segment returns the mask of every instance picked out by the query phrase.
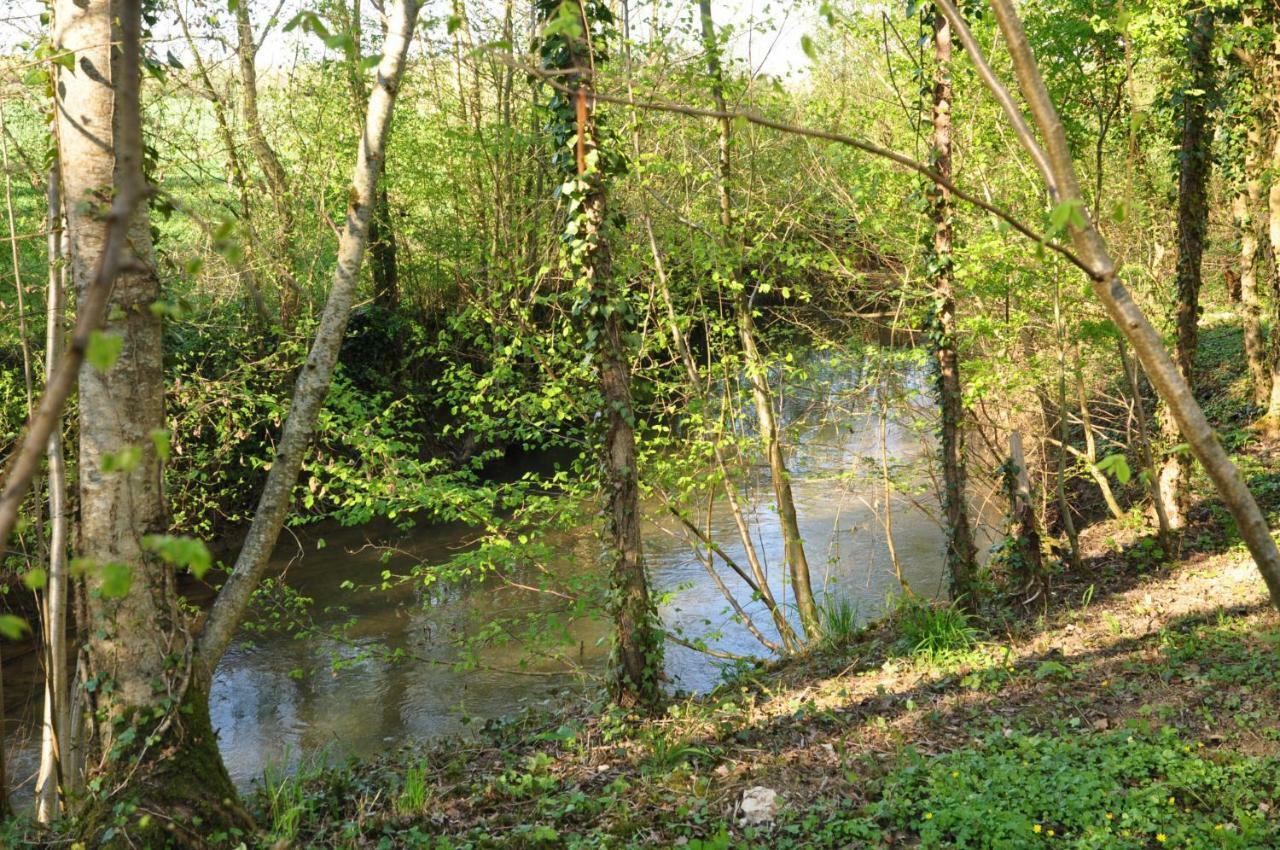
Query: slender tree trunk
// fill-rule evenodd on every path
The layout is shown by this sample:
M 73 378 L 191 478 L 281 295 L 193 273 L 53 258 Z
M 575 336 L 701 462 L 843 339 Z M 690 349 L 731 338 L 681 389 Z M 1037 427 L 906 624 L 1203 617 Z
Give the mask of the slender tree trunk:
M 391 218 L 386 176 L 385 171 L 379 182 L 369 229 L 368 248 L 375 304 L 389 311 L 397 306 L 399 298 L 399 278 L 397 249 L 393 223 Z M 369 94 L 360 65 L 362 55 L 362 0 L 351 0 L 350 9 L 340 3 L 341 13 L 347 18 L 340 23 L 346 28 L 356 47 L 347 55 L 347 73 L 351 99 L 357 116 L 366 113 Z M 357 133 L 362 130 L 357 117 Z M 383 33 L 384 39 L 386 34 L 384 23 Z
M 289 180 L 276 152 L 269 142 L 262 125 L 258 105 L 258 86 L 256 70 L 257 43 L 250 15 L 251 3 L 237 1 L 234 5 L 237 30 L 237 55 L 239 63 L 242 90 L 241 95 L 241 112 L 250 146 L 265 178 L 272 200 L 276 207 L 283 234 L 292 231 L 291 213 L 288 204 Z
M 353 175 L 345 225 L 339 241 L 333 281 L 308 357 L 298 376 L 287 419 L 276 447 L 276 453 L 249 529 L 230 576 L 219 593 L 199 635 L 199 678 L 208 682 L 248 608 L 253 593 L 262 578 L 291 503 L 292 492 L 331 380 L 356 294 L 361 264 L 365 253 L 377 182 L 382 170 L 395 96 L 398 92 L 420 5 L 416 0 L 396 0 L 391 16 L 382 60 L 376 71 L 377 84 L 368 100 L 367 116 Z
M 1201 270 L 1208 216 L 1207 188 L 1212 166 L 1211 149 L 1213 132 L 1208 105 L 1215 84 L 1212 49 L 1215 23 L 1213 10 L 1204 7 L 1190 19 L 1187 56 L 1189 79 L 1182 98 L 1178 211 L 1178 253 L 1175 310 L 1176 341 L 1174 360 L 1188 386 L 1194 388 L 1194 365 L 1198 334 L 1199 298 L 1202 280 Z M 1176 529 L 1185 526 L 1189 497 L 1188 488 L 1192 459 L 1188 452 L 1178 451 L 1168 455 L 1160 472 L 1160 493 L 1171 527 Z M 1161 421 L 1168 441 L 1181 442 L 1176 423 L 1167 409 Z
M 1015 430 L 1010 433 L 1009 468 L 1007 472 L 1007 483 L 1010 507 L 1010 526 L 1009 533 L 1015 542 L 1018 561 L 1016 570 L 1020 584 L 1018 590 L 1021 604 L 1029 605 L 1042 595 L 1044 575 L 1039 528 L 1036 517 L 1035 505 L 1020 432 Z
M 1270 283 L 1272 298 L 1272 325 L 1269 337 L 1270 345 L 1271 391 L 1265 422 L 1265 432 L 1270 439 L 1280 438 L 1280 170 L 1280 132 L 1273 132 L 1269 169 L 1272 175 L 1268 196 L 1268 234 L 1271 257 Z M 1267 63 L 1270 73 L 1270 94 L 1269 107 L 1272 128 L 1280 127 L 1280 63 L 1280 22 L 1272 22 L 1272 51 Z
M 204 91 L 204 97 L 211 103 L 219 137 L 226 150 L 232 185 L 236 188 L 240 207 L 240 222 L 249 237 L 250 248 L 254 254 L 262 251 L 262 242 L 254 222 L 250 196 L 249 183 L 232 128 L 226 100 L 215 87 L 207 66 L 191 33 L 180 2 L 175 2 L 174 8 L 189 51 L 194 61 L 195 73 Z M 256 276 L 250 263 L 242 257 L 235 265 L 237 274 L 249 295 L 261 330 L 270 328 L 272 320 Z
M 967 478 L 964 453 L 963 406 L 959 357 L 956 342 L 953 260 L 953 203 L 949 190 L 931 184 L 930 193 L 934 226 L 931 263 L 931 280 L 936 308 L 930 335 L 936 367 L 936 389 L 940 411 L 941 453 L 943 472 L 943 503 L 947 531 L 946 560 L 951 597 L 970 609 L 975 606 L 975 553 L 967 506 Z M 934 36 L 935 64 L 932 92 L 933 166 L 948 182 L 952 176 L 952 93 L 951 70 L 952 42 L 951 26 L 943 15 L 934 13 L 932 17 Z
M 1258 288 L 1258 259 L 1259 245 L 1256 215 L 1261 206 L 1261 178 L 1258 167 L 1263 145 L 1260 109 L 1256 104 L 1250 110 L 1244 147 L 1242 183 L 1233 200 L 1233 217 L 1240 240 L 1240 300 L 1238 306 L 1241 316 L 1246 357 L 1254 403 L 1259 406 L 1267 405 L 1271 392 L 1271 374 L 1267 366 L 1266 347 L 1262 333 L 1261 310 Z
M 1064 319 L 1062 314 L 1059 282 L 1055 275 L 1054 286 L 1054 317 L 1057 340 L 1059 373 L 1055 408 L 1058 439 L 1058 451 L 1055 464 L 1055 490 L 1063 529 L 1067 537 L 1071 567 L 1079 574 L 1082 569 L 1078 534 L 1066 492 L 1067 447 L 1069 443 L 1067 416 L 1067 406 L 1066 347 Z
M 10 798 L 10 790 L 7 767 L 6 752 L 7 745 L 6 722 L 4 707 L 3 666 L 0 660 L 0 823 L 13 816 L 13 811 Z
M 737 288 L 734 305 L 747 378 L 750 385 L 764 451 L 769 467 L 784 545 L 784 553 L 802 626 L 808 640 L 815 641 L 821 636 L 822 629 L 811 581 L 811 573 L 801 533 L 769 380 L 767 363 L 759 350 L 752 305 L 739 269 L 734 269 Z M 731 126 L 728 117 L 720 117 L 718 124 L 718 184 L 722 238 L 727 250 L 741 252 L 735 237 L 731 191 Z M 703 46 L 706 56 L 712 98 L 717 112 L 727 112 L 723 91 L 723 73 L 710 0 L 699 0 Z
M 61 792 L 66 786 L 66 758 L 70 691 L 67 680 L 67 624 L 68 586 L 67 563 L 68 522 L 66 499 L 66 479 L 60 423 L 49 436 L 46 452 L 48 468 L 48 505 L 50 521 L 49 568 L 44 603 L 45 673 L 40 765 L 36 785 L 38 822 L 48 823 L 56 816 Z M 64 319 L 64 262 L 60 171 L 56 161 L 49 175 L 47 197 L 47 241 L 48 263 L 45 374 L 50 375 L 56 370 L 63 344 L 62 324 Z
M 596 130 L 594 87 L 595 53 L 592 13 L 585 0 L 579 4 L 583 34 L 566 38 L 568 66 L 573 94 L 576 154 L 569 166 L 580 187 L 580 204 L 568 228 L 578 239 L 569 259 L 570 270 L 587 294 L 597 342 L 595 351 L 606 424 L 602 449 L 611 555 L 612 611 L 615 622 L 614 661 L 610 676 L 610 690 L 615 701 L 624 706 L 649 707 L 658 703 L 663 640 L 642 557 L 638 473 L 636 465 L 635 424 L 631 390 L 630 349 L 625 336 L 632 312 L 613 274 L 607 233 L 607 176 Z M 543 11 L 549 17 L 557 7 L 548 4 Z M 567 109 L 556 113 L 566 119 Z
M 250 15 L 251 3 L 239 0 L 234 4 L 237 38 L 237 53 L 241 82 L 241 113 L 250 147 L 263 174 L 276 215 L 278 237 L 280 241 L 280 255 L 276 257 L 279 276 L 279 317 L 281 326 L 286 330 L 291 329 L 299 307 L 300 295 L 299 288 L 288 267 L 288 240 L 293 237 L 293 221 L 287 174 L 275 150 L 268 140 L 261 121 L 258 103 L 258 86 L 256 62 L 259 46 L 256 40 Z

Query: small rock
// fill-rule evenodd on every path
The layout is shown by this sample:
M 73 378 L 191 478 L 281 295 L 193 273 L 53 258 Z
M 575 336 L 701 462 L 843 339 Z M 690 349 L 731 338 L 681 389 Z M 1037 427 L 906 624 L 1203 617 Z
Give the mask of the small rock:
M 1102 717 L 1092 722 L 1093 729 L 1100 731 L 1107 730 L 1110 726 L 1109 718 Z
M 778 796 L 775 790 L 762 786 L 756 786 L 744 792 L 739 808 L 740 818 L 740 823 L 744 825 L 757 825 L 771 823 L 775 820 L 778 809 Z
M 603 773 L 608 771 L 610 769 L 610 765 L 606 763 L 602 763 L 595 768 L 598 773 Z

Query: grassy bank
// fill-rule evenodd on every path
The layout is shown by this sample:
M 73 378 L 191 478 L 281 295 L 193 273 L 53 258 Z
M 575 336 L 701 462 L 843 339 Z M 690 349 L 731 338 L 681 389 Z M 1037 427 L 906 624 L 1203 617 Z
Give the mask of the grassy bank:
M 965 629 L 961 639 L 917 651 L 920 623 L 932 635 L 930 618 L 911 611 L 807 658 L 738 681 L 707 697 L 677 702 L 662 718 L 650 721 L 593 712 L 527 718 L 491 728 L 477 741 L 401 751 L 383 760 L 318 770 L 269 786 L 254 799 L 270 839 L 310 847 L 982 847 L 1280 847 L 1273 807 L 1280 792 L 1280 618 L 1268 607 L 1248 555 L 1209 525 L 1197 531 L 1198 546 L 1163 567 L 1142 556 L 1144 538 L 1110 524 L 1090 528 L 1088 570 L 1056 585 L 1049 610 L 1010 618 L 996 630 Z M 779 792 L 780 809 L 772 825 L 742 825 L 736 810 L 744 791 L 760 785 Z

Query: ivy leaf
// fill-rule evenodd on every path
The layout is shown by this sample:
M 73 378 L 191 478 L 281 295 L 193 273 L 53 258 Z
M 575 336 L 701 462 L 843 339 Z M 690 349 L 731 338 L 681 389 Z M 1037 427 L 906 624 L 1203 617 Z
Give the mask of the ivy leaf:
M 124 340 L 122 336 L 96 330 L 91 333 L 86 353 L 86 358 L 91 366 L 98 371 L 104 372 L 115 363 L 123 349 Z

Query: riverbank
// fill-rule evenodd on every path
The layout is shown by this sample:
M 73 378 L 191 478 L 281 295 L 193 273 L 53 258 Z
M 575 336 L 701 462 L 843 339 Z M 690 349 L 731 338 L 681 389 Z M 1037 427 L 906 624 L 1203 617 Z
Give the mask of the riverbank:
M 1280 624 L 1246 553 L 1202 510 L 1203 524 L 1187 536 L 1190 547 L 1168 566 L 1152 562 L 1146 538 L 1113 522 L 1095 525 L 1085 534 L 1086 571 L 1056 584 L 1046 611 L 1009 614 L 932 653 L 915 649 L 903 635 L 922 620 L 904 613 L 801 660 L 776 665 L 702 697 L 674 703 L 663 718 L 647 721 L 584 709 L 491 726 L 479 739 L 400 751 L 384 759 L 306 772 L 258 792 L 253 801 L 270 838 L 306 847 L 856 847 L 867 846 L 1074 847 L 1280 847 L 1275 805 L 1280 782 Z M 773 823 L 747 825 L 740 810 L 745 793 L 760 786 L 778 793 Z

